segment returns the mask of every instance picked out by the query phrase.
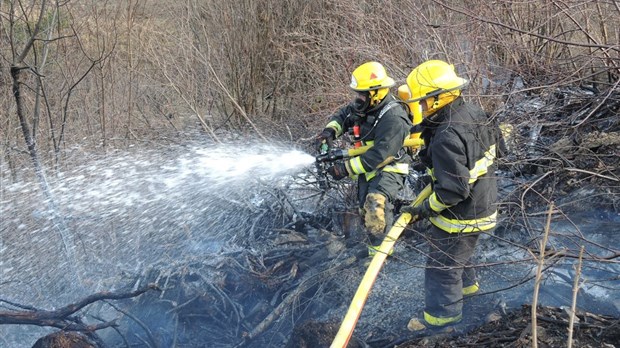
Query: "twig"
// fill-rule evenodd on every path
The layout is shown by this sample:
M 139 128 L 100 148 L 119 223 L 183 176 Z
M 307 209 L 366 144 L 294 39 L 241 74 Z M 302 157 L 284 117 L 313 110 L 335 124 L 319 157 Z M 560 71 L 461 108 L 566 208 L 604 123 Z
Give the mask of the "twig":
M 584 173 L 596 176 L 610 180 L 618 182 L 620 182 L 620 179 L 604 175 L 597 173 L 576 168 L 565 168 L 565 170 L 570 171 Z
M 149 348 L 151 348 L 151 346 L 145 339 L 138 335 L 134 333 L 134 336 L 138 339 L 146 346 Z
M 210 63 L 208 63 L 208 66 L 216 80 L 218 84 L 234 105 L 240 113 L 251 126 L 254 130 L 256 135 L 258 135 L 263 141 L 268 141 L 262 134 L 256 126 L 251 120 L 243 109 L 238 103 L 221 81 L 219 77 Z
M 540 315 L 536 317 L 538 319 L 545 322 L 562 325 L 566 325 L 569 323 L 565 320 L 560 320 Z M 584 322 L 579 322 L 581 323 L 575 323 L 574 326 L 582 328 L 594 328 L 602 330 L 604 329 L 608 329 L 610 327 L 606 327 L 601 325 L 592 324 Z M 584 312 L 584 316 L 587 316 L 589 314 L 585 313 Z
M 130 346 L 126 338 L 120 331 L 117 327 L 113 326 L 111 328 L 120 336 L 124 343 L 126 348 L 130 348 Z M 104 319 L 94 315 L 91 315 L 91 317 L 102 322 L 107 322 Z
M 600 49 L 608 49 L 616 51 L 620 51 L 620 46 L 616 45 L 590 44 L 586 43 L 562 40 L 536 33 L 532 31 L 528 31 L 502 23 L 485 19 L 470 12 L 450 6 L 442 1 L 434 0 L 432 1 L 443 7 L 471 18 L 481 22 L 502 27 L 509 30 L 545 40 L 561 44 L 580 47 L 590 47 Z
M 549 207 L 549 211 L 544 232 L 543 239 L 540 243 L 540 252 L 538 260 L 538 264 L 535 283 L 534 288 L 531 311 L 531 324 L 532 344 L 532 348 L 537 348 L 537 322 L 536 311 L 540 286 L 542 275 L 543 265 L 544 267 L 545 250 L 549 234 L 551 217 L 552 217 L 553 207 L 553 203 L 552 201 Z
M 179 320 L 179 316 L 178 313 L 174 313 L 174 334 L 172 343 L 172 347 L 177 347 L 178 331 Z
M 548 171 L 532 182 L 532 183 L 528 184 L 521 194 L 520 198 L 521 206 L 522 207 L 526 207 L 525 201 L 525 197 L 528 191 L 529 191 L 537 184 L 550 174 L 552 173 L 552 171 Z M 522 211 L 522 215 L 524 223 L 528 224 L 528 220 L 526 214 L 525 208 L 523 208 Z M 540 197 L 546 200 L 546 198 L 541 194 L 535 191 Z
M 166 311 L 166 314 L 170 314 L 172 312 L 177 311 L 189 304 L 200 297 L 197 295 L 195 296 L 183 303 L 170 309 L 171 310 Z
M 572 127 L 576 128 L 580 126 L 594 114 L 600 107 L 606 103 L 613 92 L 617 90 L 617 89 L 620 84 L 620 79 L 618 79 L 614 85 L 604 97 L 598 105 L 582 120 L 577 124 Z
M 144 330 L 152 344 L 153 344 L 153 347 L 158 348 L 159 346 L 152 333 L 148 327 L 140 320 L 137 317 L 115 305 L 107 301 L 105 301 L 106 303 L 118 311 L 122 313 L 134 321 Z M 138 337 L 140 336 L 135 335 Z
M 241 315 L 238 310 L 238 309 L 235 304 L 226 293 L 219 288 L 215 286 L 210 282 L 207 281 L 206 284 L 214 290 L 222 299 L 222 303 L 225 309 L 226 307 L 226 302 L 228 302 L 232 308 L 237 318 L 237 320 L 238 324 L 241 320 Z
M 568 334 L 569 334 L 568 338 L 567 347 L 572 348 L 573 339 L 573 329 L 575 316 L 577 297 L 580 285 L 579 284 L 580 274 L 581 276 L 582 259 L 584 250 L 584 246 L 581 246 L 578 262 L 576 266 L 576 271 L 573 288 L 572 298 L 572 302 L 569 320 Z
M 1 299 L 0 297 L 0 302 L 3 302 L 15 307 L 26 310 L 35 311 L 41 310 L 34 307 L 28 305 L 24 305 L 7 300 Z

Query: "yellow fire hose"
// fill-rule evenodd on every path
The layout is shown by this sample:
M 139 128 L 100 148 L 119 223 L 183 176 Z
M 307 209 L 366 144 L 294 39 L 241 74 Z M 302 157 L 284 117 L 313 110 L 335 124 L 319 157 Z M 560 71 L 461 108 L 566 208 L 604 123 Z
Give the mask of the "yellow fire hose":
M 360 155 L 364 153 L 374 145 L 366 145 L 357 148 L 353 148 L 346 150 L 347 156 L 348 157 L 352 157 Z M 403 146 L 406 147 L 414 147 L 416 148 L 420 147 L 424 145 L 424 143 L 423 139 L 419 138 L 408 138 L 404 141 Z
M 408 213 L 402 213 L 384 239 L 377 252 L 372 259 L 370 264 L 352 300 L 347 313 L 330 347 L 331 348 L 345 348 L 348 344 L 367 298 L 379 272 L 392 248 L 406 226 L 411 222 L 417 220 L 417 216 L 413 217 Z M 417 206 L 430 196 L 432 189 L 429 184 L 422 191 L 411 206 Z

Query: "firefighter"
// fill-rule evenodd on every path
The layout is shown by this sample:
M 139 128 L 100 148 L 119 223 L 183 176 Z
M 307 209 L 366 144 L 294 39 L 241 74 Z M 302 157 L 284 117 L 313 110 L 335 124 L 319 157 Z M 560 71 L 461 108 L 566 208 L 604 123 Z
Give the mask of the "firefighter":
M 360 212 L 370 241 L 369 252 L 373 253 L 379 245 L 383 235 L 390 228 L 393 221 L 394 204 L 398 193 L 404 186 L 405 178 L 408 173 L 411 158 L 403 147 L 403 142 L 408 136 L 412 125 L 404 105 L 395 98 L 390 91 L 395 82 L 387 74 L 383 65 L 373 61 L 361 65 L 352 72 L 350 87 L 355 93 L 355 99 L 334 113 L 322 132 L 317 137 L 317 144 L 330 143 L 350 130 L 355 146 L 374 144 L 369 150 L 361 155 L 334 163 L 327 171 L 333 179 L 338 180 L 348 177 L 357 178 L 358 197 Z
M 465 101 L 460 91 L 468 85 L 468 80 L 457 76 L 452 65 L 440 60 L 429 60 L 413 69 L 406 79 L 411 98 L 407 101 L 409 105 L 420 106 L 423 118 L 421 125 L 425 146 L 418 155 L 431 176 L 433 191 L 429 198 L 417 207 L 407 206 L 400 210 L 430 221 L 430 247 L 425 270 L 425 305 L 423 319 L 413 318 L 410 322 L 409 328 L 415 330 L 431 327 L 440 327 L 457 323 L 462 319 L 462 298 L 480 291 L 474 268 L 469 267 L 479 235 L 485 232 L 490 233 L 496 227 L 497 211 L 496 205 L 497 193 L 497 182 L 494 175 L 499 137 L 497 130 L 482 109 Z

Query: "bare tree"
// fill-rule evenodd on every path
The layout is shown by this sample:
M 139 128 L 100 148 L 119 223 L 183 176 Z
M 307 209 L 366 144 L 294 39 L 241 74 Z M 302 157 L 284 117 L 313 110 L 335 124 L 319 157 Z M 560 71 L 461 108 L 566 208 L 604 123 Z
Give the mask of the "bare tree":
M 44 31 L 43 23 L 49 14 L 47 1 L 43 0 L 39 3 L 32 3 L 30 8 L 20 1 L 12 1 L 9 5 L 9 43 L 11 48 L 12 60 L 10 69 L 12 80 L 12 90 L 15 102 L 16 115 L 19 121 L 25 143 L 41 190 L 49 206 L 53 218 L 54 226 L 61 236 L 69 263 L 74 268 L 79 267 L 75 255 L 73 235 L 69 230 L 57 206 L 46 176 L 45 170 L 40 157 L 37 142 L 37 130 L 40 119 L 40 104 L 42 92 L 41 75 L 41 70 L 47 58 L 47 48 L 46 43 L 51 40 L 44 40 L 42 56 L 37 51 L 36 43 L 41 40 L 39 36 Z M 32 115 L 29 120 L 27 91 L 34 91 L 34 105 L 31 105 Z M 21 30 L 25 36 L 25 40 L 17 40 L 18 35 Z M 58 11 L 58 7 L 51 9 L 54 19 Z M 34 13 L 34 22 L 30 17 Z

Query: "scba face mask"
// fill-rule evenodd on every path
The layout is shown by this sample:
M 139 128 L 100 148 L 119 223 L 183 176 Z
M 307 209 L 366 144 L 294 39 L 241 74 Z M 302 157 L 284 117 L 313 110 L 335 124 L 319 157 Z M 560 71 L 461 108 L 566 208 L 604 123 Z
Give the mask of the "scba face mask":
M 370 93 L 368 92 L 358 92 L 353 102 L 353 108 L 355 113 L 360 116 L 364 116 L 364 114 L 368 109 L 370 105 Z

